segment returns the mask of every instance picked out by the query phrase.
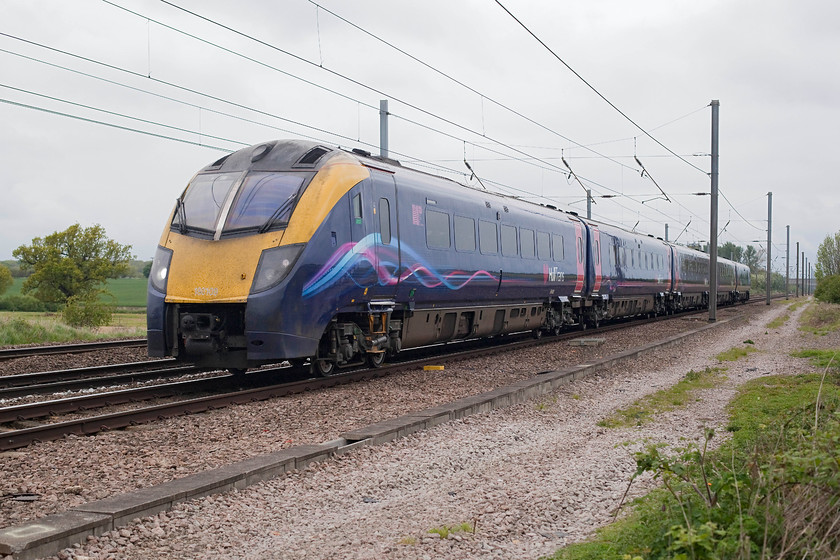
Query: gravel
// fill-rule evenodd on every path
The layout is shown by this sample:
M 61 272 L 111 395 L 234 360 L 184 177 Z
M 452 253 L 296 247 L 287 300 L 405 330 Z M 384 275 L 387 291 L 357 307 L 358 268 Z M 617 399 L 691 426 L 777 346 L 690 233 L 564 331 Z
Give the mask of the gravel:
M 630 448 L 617 444 L 649 438 L 670 442 L 700 437 L 703 424 L 719 427 L 727 422 L 723 407 L 739 383 L 767 372 L 808 370 L 807 361 L 787 357 L 790 348 L 804 344 L 794 321 L 766 334 L 765 324 L 785 310 L 784 306 L 739 308 L 751 321 L 727 324 L 690 338 L 687 342 L 586 378 L 538 401 L 453 422 L 380 447 L 367 448 L 245 490 L 191 501 L 61 553 L 63 558 L 198 558 L 210 556 L 240 558 L 481 558 L 536 557 L 589 534 L 593 527 L 608 522 L 635 467 Z M 606 341 L 599 347 L 574 348 L 565 343 L 450 365 L 442 372 L 416 372 L 149 425 L 103 435 L 39 444 L 3 457 L 0 494 L 35 492 L 43 497 L 35 503 L 0 501 L 0 525 L 13 525 L 92 500 L 154 484 L 288 446 L 330 440 L 342 431 L 508 384 L 532 373 L 594 358 L 660 338 L 695 325 L 679 319 L 612 333 L 596 333 Z M 655 389 L 671 385 L 689 370 L 714 365 L 713 356 L 751 337 L 760 352 L 731 365 L 726 382 L 704 394 L 699 402 L 666 414 L 644 428 L 611 431 L 597 426 L 597 419 Z M 429 529 L 469 524 L 470 528 L 443 539 Z M 635 483 L 630 495 L 643 492 L 650 482 Z M 821 336 L 820 345 L 838 343 Z

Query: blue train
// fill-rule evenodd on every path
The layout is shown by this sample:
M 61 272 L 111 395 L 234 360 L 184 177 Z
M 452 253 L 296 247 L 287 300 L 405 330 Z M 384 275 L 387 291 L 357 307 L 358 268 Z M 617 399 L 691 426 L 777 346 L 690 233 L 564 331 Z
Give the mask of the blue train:
M 179 360 L 237 371 L 262 364 L 287 360 L 296 365 L 310 364 L 318 375 L 331 375 L 337 367 L 366 361 L 375 367 L 404 348 L 532 330 L 535 335 L 554 334 L 568 326 L 596 327 L 603 321 L 627 316 L 665 314 L 688 308 L 702 308 L 709 304 L 709 255 L 539 204 L 476 189 L 402 166 L 393 160 L 301 141 L 276 141 L 249 147 L 228 155 L 199 171 L 178 198 L 160 239 L 149 278 L 147 327 L 149 356 L 176 356 Z M 746 266 L 722 259 L 718 261 L 719 304 L 749 300 L 750 274 Z

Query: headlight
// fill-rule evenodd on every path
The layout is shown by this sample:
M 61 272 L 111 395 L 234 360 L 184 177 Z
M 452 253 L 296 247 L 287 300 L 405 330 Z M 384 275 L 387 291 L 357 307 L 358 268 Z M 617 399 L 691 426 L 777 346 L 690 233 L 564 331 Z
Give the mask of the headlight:
M 158 291 L 165 294 L 167 285 L 171 260 L 173 253 L 173 250 L 158 246 L 156 252 L 150 272 L 149 277 L 149 281 L 152 287 Z
M 264 250 L 261 255 L 256 271 L 254 280 L 251 289 L 251 294 L 267 290 L 282 282 L 291 270 L 300 254 L 305 246 L 305 244 L 298 244 L 278 247 Z

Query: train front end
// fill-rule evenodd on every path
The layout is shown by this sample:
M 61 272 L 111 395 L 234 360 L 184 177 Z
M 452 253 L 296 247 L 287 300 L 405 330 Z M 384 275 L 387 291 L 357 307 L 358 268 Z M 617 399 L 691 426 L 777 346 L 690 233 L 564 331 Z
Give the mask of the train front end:
M 308 245 L 336 202 L 355 184 L 367 177 L 366 171 L 342 152 L 303 142 L 286 141 L 258 145 L 232 153 L 198 172 L 178 199 L 160 240 L 149 277 L 147 304 L 148 353 L 151 357 L 174 356 L 182 361 L 235 371 L 265 363 L 314 355 L 321 332 L 308 332 L 304 325 L 314 324 L 311 305 L 306 308 L 300 301 L 299 270 Z

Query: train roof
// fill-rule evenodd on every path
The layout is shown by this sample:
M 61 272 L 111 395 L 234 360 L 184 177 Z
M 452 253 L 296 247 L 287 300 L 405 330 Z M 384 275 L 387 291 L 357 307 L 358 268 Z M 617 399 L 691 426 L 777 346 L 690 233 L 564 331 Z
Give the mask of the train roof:
M 334 158 L 341 155 L 353 157 L 362 165 L 394 173 L 416 174 L 445 181 L 453 186 L 461 187 L 483 195 L 515 202 L 543 211 L 555 211 L 603 228 L 618 230 L 624 235 L 643 240 L 648 239 L 670 245 L 681 251 L 709 255 L 684 246 L 674 244 L 649 234 L 632 231 L 617 225 L 585 218 L 574 212 L 562 210 L 553 205 L 536 203 L 513 196 L 491 191 L 483 190 L 440 176 L 416 169 L 405 167 L 398 161 L 393 159 L 374 155 L 367 151 L 359 149 L 348 149 L 327 146 L 321 143 L 303 140 L 275 140 L 246 147 L 225 156 L 202 169 L 199 173 L 214 172 L 239 172 L 247 170 L 260 171 L 316 171 L 327 164 Z

